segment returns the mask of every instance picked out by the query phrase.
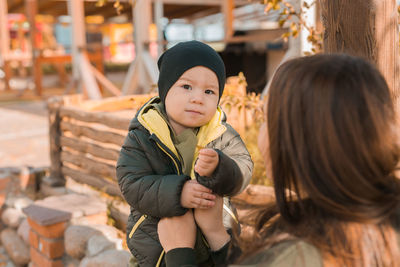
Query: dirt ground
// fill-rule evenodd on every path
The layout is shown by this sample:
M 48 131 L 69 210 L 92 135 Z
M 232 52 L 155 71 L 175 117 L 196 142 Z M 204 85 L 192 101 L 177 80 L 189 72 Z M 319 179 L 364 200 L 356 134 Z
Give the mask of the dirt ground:
M 29 166 L 36 167 L 43 167 L 50 166 L 49 153 L 48 126 L 48 121 L 46 105 L 44 100 L 12 101 L 0 102 L 0 168 L 5 167 Z
M 66 93 L 66 88 L 60 87 L 59 79 L 57 75 L 45 75 L 42 80 L 43 88 L 43 95 L 40 97 L 36 96 L 33 90 L 24 90 L 28 85 L 32 83 L 32 78 L 13 78 L 10 83 L 10 87 L 14 88 L 10 91 L 4 91 L 4 84 L 2 80 L 0 82 L 0 168 L 7 167 L 18 167 L 22 166 L 43 167 L 50 167 L 49 150 L 48 122 L 46 103 L 46 99 L 55 95 L 61 95 Z M 116 86 L 120 88 L 125 77 L 126 73 L 122 72 L 112 73 L 106 75 Z

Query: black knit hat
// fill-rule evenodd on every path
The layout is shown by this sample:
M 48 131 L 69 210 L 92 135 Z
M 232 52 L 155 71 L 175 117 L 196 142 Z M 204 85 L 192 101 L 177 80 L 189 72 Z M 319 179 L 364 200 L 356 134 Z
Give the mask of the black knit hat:
M 194 41 L 181 42 L 164 52 L 158 60 L 159 75 L 158 84 L 158 89 L 160 98 L 165 104 L 165 99 L 168 92 L 171 87 L 179 78 L 184 72 L 191 68 L 198 66 L 203 66 L 208 68 L 214 72 L 218 78 L 219 88 L 219 97 L 221 97 L 224 89 L 226 76 L 225 71 L 225 66 L 223 60 L 215 50 L 209 46 L 201 42 L 193 40 Z

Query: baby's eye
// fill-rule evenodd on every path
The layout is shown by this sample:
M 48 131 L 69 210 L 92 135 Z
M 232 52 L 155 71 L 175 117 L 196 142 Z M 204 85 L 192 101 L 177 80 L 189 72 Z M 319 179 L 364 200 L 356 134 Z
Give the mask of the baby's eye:
M 206 91 L 205 89 L 205 93 L 208 94 L 214 94 L 216 93 L 212 90 L 207 89 Z
M 189 85 L 187 83 L 186 85 L 185 83 L 182 87 L 185 89 L 189 90 L 193 88 Z

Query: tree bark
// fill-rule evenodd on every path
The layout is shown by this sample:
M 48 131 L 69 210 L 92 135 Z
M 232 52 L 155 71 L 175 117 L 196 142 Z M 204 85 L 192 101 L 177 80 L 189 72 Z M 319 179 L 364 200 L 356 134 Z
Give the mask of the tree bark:
M 376 64 L 388 83 L 393 99 L 397 105 L 400 93 L 399 86 L 399 73 L 398 69 L 399 49 L 397 21 L 398 20 L 396 0 L 354 0 L 350 1 L 346 0 L 320 0 L 322 21 L 325 27 L 324 38 L 324 49 L 326 53 L 347 53 L 353 55 L 362 57 Z

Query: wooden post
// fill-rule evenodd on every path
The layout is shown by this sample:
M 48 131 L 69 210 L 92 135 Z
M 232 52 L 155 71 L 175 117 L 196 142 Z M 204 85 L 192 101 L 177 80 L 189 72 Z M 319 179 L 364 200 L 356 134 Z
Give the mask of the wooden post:
M 59 97 L 53 97 L 48 100 L 47 103 L 49 118 L 49 136 L 50 158 L 51 163 L 50 170 L 50 177 L 51 185 L 56 186 L 65 184 L 65 180 L 64 176 L 62 172 L 61 149 L 60 141 L 61 135 L 60 124 L 61 120 L 60 113 L 60 109 L 63 105 L 63 99 Z
M 149 54 L 148 50 L 145 46 L 149 41 L 149 28 L 151 20 L 151 0 L 140 0 L 142 1 L 137 1 L 135 6 L 133 6 L 133 14 L 135 49 L 136 55 L 135 59 L 130 66 L 122 88 L 122 92 L 124 95 L 138 93 L 145 93 L 149 91 L 152 83 L 156 83 L 157 71 L 157 67 L 154 61 Z
M 26 0 L 25 5 L 26 12 L 28 21 L 30 26 L 29 31 L 29 36 L 30 34 L 29 40 L 31 44 L 31 48 L 32 66 L 33 66 L 32 70 L 35 83 L 35 90 L 37 95 L 42 95 L 41 72 L 40 67 L 41 69 L 41 65 L 40 62 L 37 62 L 38 57 L 40 52 L 37 48 L 37 45 L 35 39 L 36 34 L 37 30 L 36 28 L 35 17 L 37 14 L 38 7 L 37 4 L 37 0 Z
M 344 0 L 338 1 L 321 0 L 321 8 L 325 31 L 324 50 L 329 53 L 335 53 L 342 52 L 363 57 L 375 63 L 386 79 L 391 91 L 394 100 L 398 106 L 400 90 L 399 83 L 398 59 L 399 61 L 397 18 L 396 0 L 358 0 L 348 1 Z
M 399 42 L 398 23 L 397 4 L 395 0 L 374 0 L 376 8 L 375 21 L 375 35 L 377 47 L 376 48 L 376 62 L 378 67 L 383 74 L 391 90 L 392 96 L 396 104 L 397 108 L 399 108 L 400 95 L 399 80 L 400 82 L 399 71 Z
M 161 22 L 161 20 L 163 16 L 163 4 L 161 0 L 155 0 L 154 3 L 154 19 L 156 24 L 157 30 L 157 49 L 158 57 L 163 53 L 164 49 L 164 39 L 163 26 Z
M 73 75 L 73 79 L 74 85 L 83 86 L 88 96 L 95 99 L 101 98 L 100 90 L 90 69 L 88 66 L 90 63 L 87 57 L 87 53 L 83 50 L 86 48 L 85 21 L 83 0 L 68 0 L 68 7 L 69 13 L 72 18 L 72 36 Z
M 234 0 L 223 0 L 222 5 L 222 9 L 224 16 L 224 22 L 225 36 L 225 40 L 229 40 L 233 35 L 233 22 L 234 18 L 233 18 Z
M 5 77 L 5 89 L 8 90 L 10 89 L 9 85 L 9 81 L 11 73 L 7 60 L 8 59 L 10 42 L 9 38 L 8 25 L 8 21 L 7 17 L 8 11 L 7 0 L 0 0 L 0 65 L 3 69 Z
M 79 64 L 78 59 L 79 49 L 81 49 L 86 42 L 84 26 L 84 14 L 82 0 L 68 0 L 68 12 L 71 17 L 72 36 L 71 37 L 72 41 L 71 45 L 72 63 L 72 77 L 74 85 L 78 87 L 78 92 L 82 91 L 81 90 L 81 84 L 79 84 Z

